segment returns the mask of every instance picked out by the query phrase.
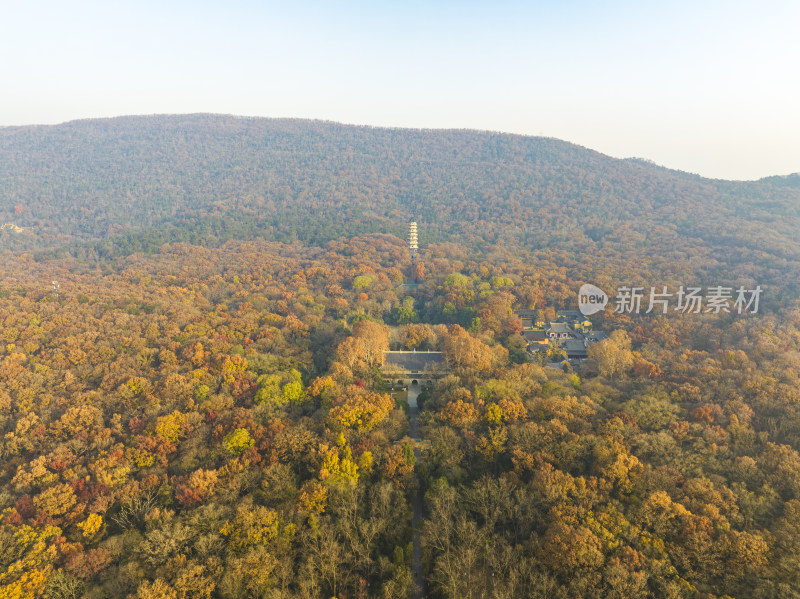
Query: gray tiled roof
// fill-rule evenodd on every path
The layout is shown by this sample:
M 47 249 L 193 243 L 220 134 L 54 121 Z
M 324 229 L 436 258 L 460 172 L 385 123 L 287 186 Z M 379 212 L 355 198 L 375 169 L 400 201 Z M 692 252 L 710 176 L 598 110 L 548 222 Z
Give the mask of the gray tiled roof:
M 385 358 L 384 369 L 390 369 L 401 370 L 405 372 L 424 372 L 426 369 L 437 368 L 441 369 L 446 367 L 442 352 L 418 352 L 396 351 L 389 351 L 384 354 Z
M 558 333 L 565 333 L 574 334 L 574 329 L 569 325 L 565 323 L 551 322 L 547 328 L 547 330 L 552 331 Z
M 568 340 L 563 343 L 563 346 L 569 358 L 585 357 L 588 352 L 588 348 L 584 341 L 578 340 Z
M 529 341 L 540 341 L 548 339 L 546 331 L 539 329 L 533 330 L 523 331 L 523 337 Z
M 586 350 L 587 345 L 584 341 L 580 340 L 567 340 L 563 342 L 563 347 L 568 351 L 575 351 Z

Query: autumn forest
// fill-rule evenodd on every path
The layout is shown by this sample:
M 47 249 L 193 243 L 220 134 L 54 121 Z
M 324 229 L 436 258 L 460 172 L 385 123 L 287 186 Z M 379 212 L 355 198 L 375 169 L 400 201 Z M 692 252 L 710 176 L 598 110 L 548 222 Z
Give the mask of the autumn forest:
M 796 176 L 737 182 L 705 179 L 635 159 L 618 160 L 557 140 L 468 131 L 377 129 L 322 122 L 193 115 L 82 121 L 51 127 L 0 127 L 0 225 L 0 344 L 0 598 L 298 598 L 375 599 L 550 598 L 800 598 L 800 183 Z M 569 361 L 556 351 L 529 351 L 519 311 L 529 311 L 544 322 L 578 306 L 578 290 L 586 282 L 611 291 L 623 285 L 763 288 L 759 311 L 619 313 L 613 300 L 590 321 L 608 337 L 590 346 L 587 360 Z M 423 385 L 415 403 L 383 366 L 387 350 L 442 351 L 445 367 Z M 404 238 L 409 219 L 419 222 L 419 253 L 413 262 Z

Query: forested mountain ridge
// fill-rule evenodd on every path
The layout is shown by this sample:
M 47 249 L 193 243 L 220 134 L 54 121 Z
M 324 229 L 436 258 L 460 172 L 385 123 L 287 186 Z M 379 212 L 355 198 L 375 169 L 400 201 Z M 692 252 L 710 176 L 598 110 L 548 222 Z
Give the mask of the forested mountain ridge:
M 676 263 L 684 252 L 709 254 L 708 264 L 736 265 L 743 257 L 779 278 L 780 273 L 798 272 L 800 213 L 800 191 L 790 177 L 774 177 L 755 182 L 711 180 L 632 159 L 620 160 L 559 140 L 477 131 L 388 129 L 342 125 L 329 122 L 206 115 L 128 117 L 70 122 L 55 126 L 9 127 L 0 129 L 0 220 L 31 228 L 28 234 L 4 234 L 3 245 L 13 250 L 90 244 L 101 254 L 155 249 L 165 242 L 186 241 L 210 245 L 236 238 L 298 239 L 313 244 L 356 234 L 389 232 L 402 236 L 405 221 L 413 215 L 423 221 L 428 237 L 467 244 L 513 244 L 523 251 L 559 249 L 586 255 L 621 252 L 629 258 L 645 252 L 654 260 Z

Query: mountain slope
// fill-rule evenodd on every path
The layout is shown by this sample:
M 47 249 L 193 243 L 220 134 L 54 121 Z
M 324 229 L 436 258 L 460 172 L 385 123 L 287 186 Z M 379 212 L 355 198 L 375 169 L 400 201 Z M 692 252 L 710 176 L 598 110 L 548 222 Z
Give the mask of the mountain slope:
M 405 221 L 413 216 L 424 223 L 423 234 L 430 240 L 450 240 L 465 244 L 515 244 L 523 251 L 562 250 L 587 255 L 641 252 L 656 260 L 679 261 L 683 251 L 732 266 L 745 259 L 778 274 L 796 269 L 800 250 L 800 189 L 777 177 L 751 183 L 710 180 L 635 160 L 619 160 L 558 140 L 474 131 L 382 129 L 315 121 L 242 118 L 212 115 L 130 117 L 72 122 L 56 126 L 0 128 L 0 220 L 31 228 L 26 234 L 4 233 L 3 245 L 16 250 L 112 240 L 131 251 L 177 239 L 207 244 L 238 237 L 261 237 L 321 243 L 347 235 L 386 231 L 402 236 Z

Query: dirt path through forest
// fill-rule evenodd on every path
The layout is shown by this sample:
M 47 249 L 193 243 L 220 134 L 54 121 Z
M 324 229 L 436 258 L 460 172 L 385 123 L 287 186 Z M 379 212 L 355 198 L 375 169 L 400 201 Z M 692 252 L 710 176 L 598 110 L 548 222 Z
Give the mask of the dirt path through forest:
M 422 516 L 423 502 L 423 490 L 419 484 L 413 507 L 412 525 L 413 531 L 412 560 L 412 573 L 415 584 L 414 599 L 421 599 L 425 596 L 424 583 L 421 566 L 422 551 L 421 546 L 421 532 L 420 528 Z M 409 418 L 410 426 L 410 436 L 415 439 L 419 439 L 418 416 L 418 409 L 417 398 L 421 390 L 419 385 L 410 385 L 408 389 Z M 417 464 L 421 455 L 419 449 L 415 448 L 414 452 Z

